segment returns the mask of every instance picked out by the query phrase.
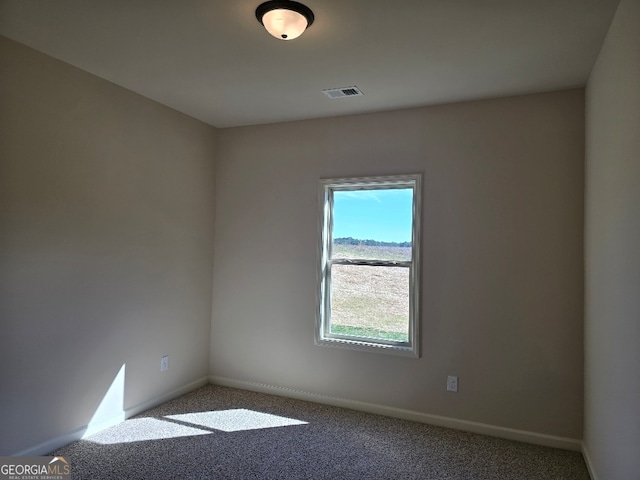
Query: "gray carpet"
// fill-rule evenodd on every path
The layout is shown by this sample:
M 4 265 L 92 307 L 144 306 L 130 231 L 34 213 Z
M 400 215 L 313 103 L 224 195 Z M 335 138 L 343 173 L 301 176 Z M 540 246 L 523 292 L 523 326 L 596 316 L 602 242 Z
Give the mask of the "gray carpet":
M 326 479 L 341 480 L 354 479 L 521 480 L 589 480 L 587 469 L 579 453 L 526 444 L 286 398 L 211 385 L 208 385 L 106 430 L 53 452 L 69 461 L 74 479 Z

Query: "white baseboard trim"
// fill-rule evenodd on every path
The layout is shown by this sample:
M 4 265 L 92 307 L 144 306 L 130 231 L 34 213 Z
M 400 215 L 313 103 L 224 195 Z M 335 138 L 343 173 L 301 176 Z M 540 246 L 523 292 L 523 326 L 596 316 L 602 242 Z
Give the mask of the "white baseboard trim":
M 178 397 L 203 386 L 211 382 L 207 377 L 201 377 L 201 378 L 187 384 L 171 391 L 163 395 L 159 396 L 126 409 L 126 419 L 139 414 L 157 406 L 163 403 Z
M 122 414 L 102 420 L 98 424 L 86 425 L 74 430 L 45 441 L 36 445 L 12 454 L 12 456 L 38 456 L 45 455 L 57 449 L 104 429 L 115 425 L 127 419 L 172 399 L 196 389 L 210 382 L 207 376 L 175 389 L 165 394 L 158 396 L 126 409 Z
M 596 473 L 595 468 L 587 449 L 583 441 L 581 444 L 581 451 L 589 473 L 591 480 L 599 480 L 599 479 Z
M 265 384 L 216 376 L 210 376 L 210 382 L 217 385 L 253 391 L 281 396 L 355 410 L 391 417 L 459 430 L 550 447 L 581 452 L 582 444 L 580 440 L 503 427 L 477 422 L 458 419 L 370 403 L 336 397 Z

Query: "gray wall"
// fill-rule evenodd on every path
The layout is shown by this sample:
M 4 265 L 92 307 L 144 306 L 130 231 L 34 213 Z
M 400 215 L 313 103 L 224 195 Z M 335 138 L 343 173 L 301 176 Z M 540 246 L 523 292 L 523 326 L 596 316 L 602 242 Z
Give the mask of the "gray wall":
M 434 414 L 577 439 L 582 437 L 583 372 L 583 248 L 584 90 L 576 90 L 366 115 L 219 130 L 218 137 L 214 288 L 210 374 Z M 317 190 L 318 178 L 408 173 L 423 172 L 422 356 L 419 360 L 314 346 L 317 244 Z M 445 392 L 447 374 L 460 376 L 459 394 Z
M 208 364 L 212 281 L 215 129 L 0 36 L 0 338 L 0 454 L 15 453 L 87 425 L 121 367 L 125 364 L 124 398 L 120 398 L 120 409 L 136 406 L 208 375 Z M 159 365 L 161 355 L 170 354 L 170 371 L 160 374 Z M 105 417 L 117 413 L 117 404 L 100 411 Z
M 640 480 L 640 77 L 640 3 L 636 0 L 622 0 L 588 83 L 587 100 L 586 230 L 585 235 L 586 269 L 585 376 L 585 447 L 597 477 L 604 480 Z

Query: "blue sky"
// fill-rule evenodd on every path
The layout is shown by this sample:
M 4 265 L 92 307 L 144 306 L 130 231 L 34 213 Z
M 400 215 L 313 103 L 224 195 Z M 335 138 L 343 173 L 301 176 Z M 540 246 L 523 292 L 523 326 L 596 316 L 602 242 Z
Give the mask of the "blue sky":
M 351 237 L 363 240 L 368 239 L 389 242 L 406 242 L 411 241 L 412 205 L 412 189 L 390 189 L 386 190 L 334 191 L 334 213 L 333 238 Z

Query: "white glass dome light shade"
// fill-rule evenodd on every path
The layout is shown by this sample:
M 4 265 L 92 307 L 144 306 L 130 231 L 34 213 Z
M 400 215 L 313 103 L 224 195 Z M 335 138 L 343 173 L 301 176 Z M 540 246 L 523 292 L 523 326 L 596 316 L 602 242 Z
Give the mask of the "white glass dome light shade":
M 283 40 L 291 40 L 298 37 L 310 26 L 314 23 L 315 17 L 312 11 L 304 4 L 291 0 L 269 0 L 259 5 L 256 9 L 256 18 L 273 37 Z
M 266 12 L 262 18 L 262 22 L 266 30 L 274 37 L 284 40 L 291 40 L 300 36 L 306 29 L 308 25 L 307 19 L 301 14 L 292 10 L 282 9 L 277 9 Z

